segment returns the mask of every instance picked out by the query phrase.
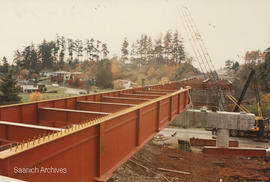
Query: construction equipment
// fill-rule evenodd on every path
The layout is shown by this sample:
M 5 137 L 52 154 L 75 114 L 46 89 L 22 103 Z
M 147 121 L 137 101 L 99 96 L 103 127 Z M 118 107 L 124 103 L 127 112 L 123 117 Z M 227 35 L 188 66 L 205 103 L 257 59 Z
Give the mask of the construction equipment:
M 210 79 L 214 82 L 216 86 L 213 90 L 218 97 L 218 100 L 219 110 L 224 110 L 225 102 L 225 95 L 220 85 L 219 84 L 220 79 L 214 67 L 212 60 L 208 51 L 205 45 L 201 35 L 199 32 L 194 20 L 193 19 L 189 10 L 186 6 L 181 6 L 180 13 L 183 20 L 183 24 L 189 40 L 191 46 L 195 56 L 195 58 L 199 65 L 200 69 L 200 70 L 204 75 L 205 79 L 209 81 Z
M 250 113 L 248 109 L 243 105 L 241 104 L 252 79 L 253 79 L 254 83 L 254 87 L 256 96 L 256 102 L 258 111 L 258 115 L 255 119 L 254 128 L 252 128 L 246 131 L 240 130 L 230 130 L 230 136 L 239 136 L 243 137 L 251 134 L 254 135 L 254 134 L 259 138 L 270 136 L 270 123 L 268 118 L 264 118 L 262 113 L 261 104 L 258 87 L 256 76 L 255 69 L 251 68 L 250 67 L 251 71 L 245 84 L 242 91 L 238 101 L 231 95 L 228 95 L 227 98 L 228 98 L 234 103 L 233 112 L 238 112 L 239 108 L 242 112 L 245 112 Z

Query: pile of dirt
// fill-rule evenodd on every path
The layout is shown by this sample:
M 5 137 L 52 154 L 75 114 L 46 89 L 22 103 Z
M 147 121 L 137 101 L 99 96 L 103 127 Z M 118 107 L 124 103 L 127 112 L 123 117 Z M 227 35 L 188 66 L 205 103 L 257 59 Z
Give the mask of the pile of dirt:
M 126 182 L 133 182 L 137 181 L 148 182 L 167 181 L 165 182 L 188 181 L 227 181 L 231 182 L 242 181 L 270 181 L 270 163 L 261 158 L 238 157 L 230 156 L 211 155 L 200 153 L 185 152 L 178 150 L 156 145 L 150 142 L 114 173 L 113 178 L 109 181 Z M 191 173 L 189 174 L 180 174 L 173 172 L 166 172 L 158 170 L 158 168 L 163 168 L 171 170 L 176 170 Z

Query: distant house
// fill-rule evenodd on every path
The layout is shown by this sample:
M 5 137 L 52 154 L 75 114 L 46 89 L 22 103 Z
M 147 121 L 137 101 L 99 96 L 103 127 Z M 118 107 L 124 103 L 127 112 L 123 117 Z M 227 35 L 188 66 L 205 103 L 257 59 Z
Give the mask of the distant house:
M 39 92 L 43 92 L 47 90 L 45 85 L 43 84 L 39 84 L 33 80 L 29 79 L 31 80 L 22 80 L 18 79 L 17 81 L 17 85 L 21 88 L 21 92 L 26 93 Z
M 23 93 L 27 93 L 38 92 L 39 90 L 39 89 L 38 85 L 21 85 L 22 91 Z
M 60 83 L 64 81 L 66 81 L 70 79 L 70 72 L 62 71 L 58 71 L 56 72 L 52 72 L 50 78 L 52 82 L 56 82 Z
M 132 88 L 132 85 L 135 83 L 133 83 L 129 80 L 115 80 L 114 83 L 116 89 L 121 88 L 126 88 L 124 89 Z
M 68 79 L 74 79 L 72 80 L 79 79 L 81 80 L 79 81 L 83 81 L 83 77 L 82 72 L 71 72 L 70 74 L 70 78 Z
M 49 77 L 53 75 L 53 72 L 49 72 L 46 71 L 42 72 L 39 74 L 42 76 Z
M 52 76 L 60 78 L 63 78 L 63 80 L 69 80 L 70 78 L 71 73 L 70 72 L 62 71 L 58 71 L 56 72 L 52 72 L 52 73 L 51 77 Z

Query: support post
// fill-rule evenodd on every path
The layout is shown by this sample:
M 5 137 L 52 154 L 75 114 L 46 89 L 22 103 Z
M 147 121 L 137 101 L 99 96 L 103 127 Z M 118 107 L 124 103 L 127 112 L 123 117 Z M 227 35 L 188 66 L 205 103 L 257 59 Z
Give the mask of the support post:
M 98 126 L 98 134 L 97 151 L 97 176 L 100 177 L 102 176 L 102 165 L 103 161 L 104 147 L 104 138 L 105 128 L 104 123 L 100 123 Z
M 188 92 L 184 92 L 184 105 L 186 110 L 187 106 L 186 108 L 187 101 L 187 94 L 186 93 Z
M 177 114 L 180 114 L 180 105 L 181 107 L 180 98 L 180 92 L 177 96 L 178 103 L 177 106 Z
M 217 138 L 216 143 L 217 147 L 225 148 L 229 147 L 229 129 L 218 128 L 217 131 Z
M 172 96 L 168 99 L 170 99 L 170 103 L 169 101 L 170 107 L 170 115 L 169 120 L 171 121 L 173 117 L 173 97 Z
M 160 114 L 161 104 L 159 100 L 157 103 L 157 126 L 156 131 L 159 132 L 160 131 L 159 127 L 160 129 Z
M 141 120 L 142 114 L 141 109 L 138 109 L 137 112 L 137 117 L 136 132 L 136 146 L 139 146 L 141 142 L 140 141 L 140 134 L 141 124 Z

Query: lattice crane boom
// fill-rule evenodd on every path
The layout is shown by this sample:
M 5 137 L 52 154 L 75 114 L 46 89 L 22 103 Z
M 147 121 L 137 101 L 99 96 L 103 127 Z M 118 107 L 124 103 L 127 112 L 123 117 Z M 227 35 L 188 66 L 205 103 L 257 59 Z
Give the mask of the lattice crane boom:
M 188 36 L 188 39 L 190 43 L 196 59 L 198 63 L 201 70 L 206 78 L 210 78 L 216 83 L 217 87 L 218 88 L 214 88 L 215 91 L 218 97 L 219 107 L 220 110 L 224 110 L 225 100 L 225 95 L 219 84 L 218 85 L 220 79 L 214 67 L 212 60 L 203 40 L 201 35 L 199 32 L 194 20 L 193 19 L 189 10 L 187 7 L 182 6 L 180 10 L 180 14 L 183 20 L 184 27 L 186 32 Z

